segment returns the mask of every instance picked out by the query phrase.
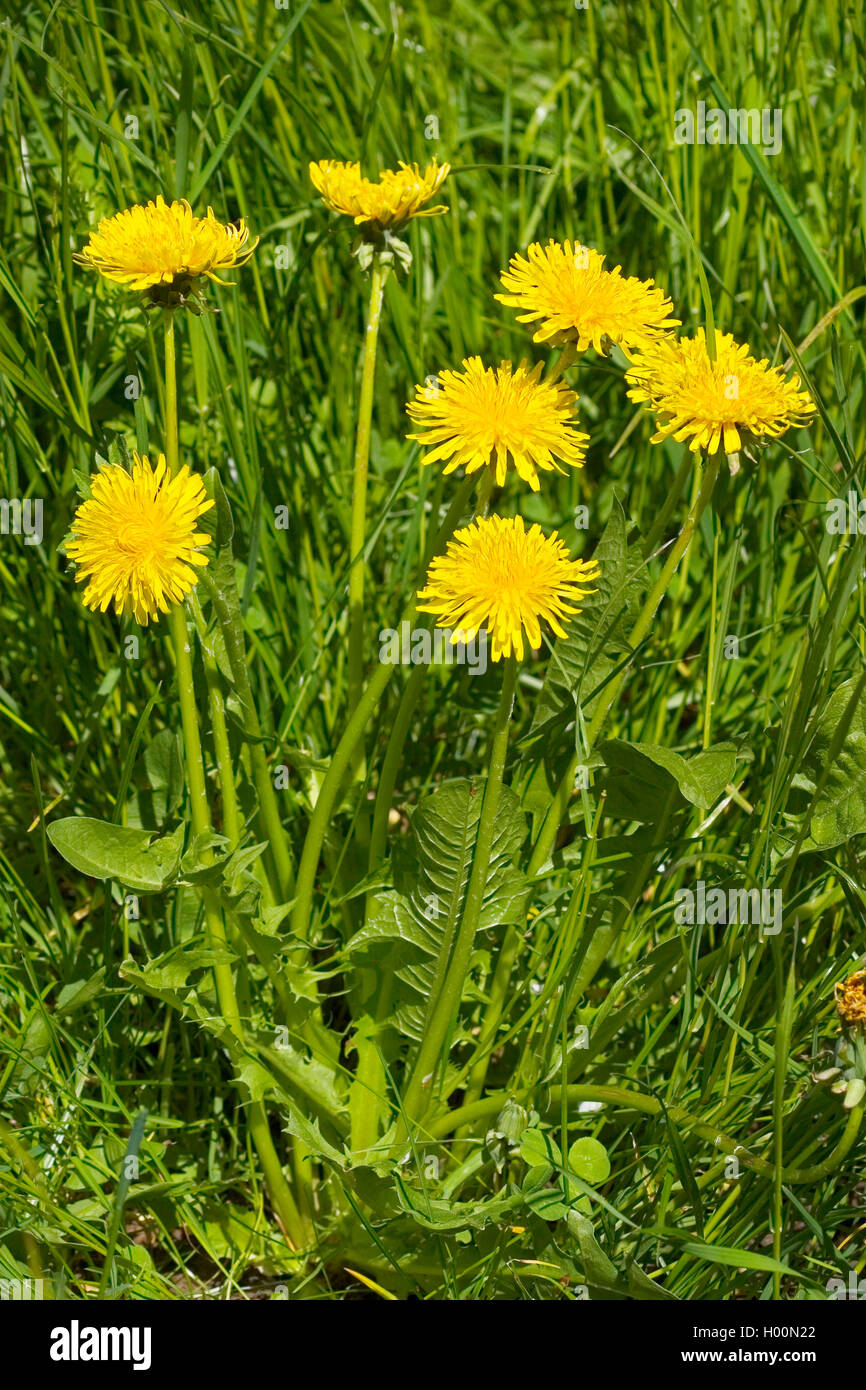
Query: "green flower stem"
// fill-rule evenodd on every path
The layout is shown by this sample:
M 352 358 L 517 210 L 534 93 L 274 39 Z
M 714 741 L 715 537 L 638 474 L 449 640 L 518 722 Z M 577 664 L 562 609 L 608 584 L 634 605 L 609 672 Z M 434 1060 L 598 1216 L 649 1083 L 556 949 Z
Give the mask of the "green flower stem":
M 667 494 L 657 517 L 644 543 L 644 555 L 648 558 L 653 555 L 661 541 L 676 506 L 694 467 L 694 456 L 689 449 L 684 447 L 683 456 L 672 486 Z
M 369 1013 L 365 1013 L 356 1021 L 353 1041 L 358 1055 L 356 1070 L 350 1089 L 349 1100 L 350 1122 L 350 1145 L 352 1153 L 357 1156 L 368 1155 L 376 1146 L 388 1107 L 387 1092 L 387 1073 L 379 1042 L 379 1032 L 389 1019 L 395 979 L 391 973 L 381 979 Z
M 232 675 L 233 684 L 241 706 L 244 725 L 250 736 L 250 758 L 264 835 L 268 840 L 276 872 L 276 886 L 282 903 L 290 898 L 293 885 L 293 868 L 288 836 L 282 822 L 266 754 L 261 742 L 261 729 L 248 674 L 244 639 L 239 618 L 214 579 L 205 571 L 199 576 L 210 597 L 222 631 Z
M 546 384 L 552 384 L 558 381 L 566 371 L 576 362 L 578 354 L 574 343 L 569 342 L 564 344 L 557 357 L 548 363 L 543 379 Z
M 388 821 L 404 745 L 416 706 L 426 678 L 427 667 L 422 664 L 414 668 L 402 692 L 397 712 L 388 741 L 379 777 L 374 812 L 369 854 L 369 867 L 371 871 L 384 856 L 387 842 Z M 477 474 L 463 479 L 439 530 L 425 557 L 424 569 L 451 536 L 476 485 Z M 484 470 L 483 481 L 489 470 Z M 479 499 L 482 490 L 479 486 Z
M 388 1019 L 393 991 L 393 978 L 388 976 L 382 980 L 369 1012 L 356 1020 L 355 1044 L 358 1060 L 350 1098 L 351 1126 L 351 1146 L 353 1152 L 369 1151 L 376 1143 L 387 1113 L 386 1076 L 377 1031 Z M 385 858 L 389 817 L 404 745 L 427 674 L 427 665 L 416 665 L 402 691 L 380 771 L 371 833 L 368 864 L 370 872 Z M 425 566 L 453 531 L 476 484 L 476 475 L 470 475 L 463 481 L 425 558 Z M 481 508 L 484 478 L 493 476 L 488 469 L 483 471 L 477 509 Z M 365 913 L 367 919 L 373 898 L 371 894 L 367 899 Z
M 385 282 L 389 268 L 382 265 L 379 255 L 374 253 L 371 264 L 369 305 L 366 322 L 361 387 L 354 459 L 350 545 L 348 666 L 347 681 L 349 714 L 354 711 L 360 698 L 363 676 L 364 603 L 365 572 L 366 504 L 374 385 L 378 339 Z
M 648 634 L 657 610 L 684 555 L 687 551 L 704 511 L 710 500 L 723 454 L 717 454 L 705 464 L 700 488 L 676 541 L 671 548 L 661 573 L 646 600 L 628 640 L 629 646 L 633 649 L 640 645 Z M 547 861 L 572 795 L 576 770 L 585 753 L 576 750 L 557 789 L 531 857 L 528 872 L 531 877 L 536 876 Z M 591 751 L 626 678 L 628 666 L 610 681 L 598 697 L 595 710 L 587 732 L 586 752 Z
M 299 862 L 295 901 L 291 925 L 295 939 L 308 943 L 312 925 L 315 880 L 324 841 L 340 791 L 367 726 L 377 710 L 396 667 L 382 662 L 357 704 L 335 752 L 320 790 L 307 830 Z M 369 1149 L 375 1143 L 385 1105 L 385 1076 L 374 1028 L 388 1006 L 387 995 L 380 995 L 371 1015 L 357 1020 L 355 1044 L 358 1050 L 358 1062 L 350 1106 L 353 1150 Z M 377 795 L 370 851 L 371 866 L 383 856 L 387 840 L 387 824 L 403 743 L 422 683 L 409 677 L 386 754 Z M 427 560 L 442 549 L 454 531 L 477 480 L 474 476 L 467 478 L 459 488 L 427 554 Z M 401 615 L 401 621 L 415 621 L 416 607 L 413 601 Z
M 195 589 L 187 599 L 196 624 L 199 645 L 207 684 L 212 737 L 222 800 L 222 814 L 223 830 L 232 850 L 240 843 L 243 825 L 238 802 L 234 770 L 219 672 L 212 641 L 208 636 L 206 623 Z
M 207 836 L 212 828 L 207 794 L 187 623 L 184 607 L 177 604 L 169 614 L 169 626 L 173 644 L 193 830 L 196 835 Z M 297 1249 L 309 1243 L 311 1232 L 302 1218 L 285 1178 L 270 1133 L 266 1112 L 262 1101 L 250 1099 L 247 1108 L 248 1125 L 274 1207 L 291 1244 Z M 167 465 L 171 473 L 176 472 L 178 461 L 178 431 L 174 316 L 169 312 L 165 317 L 165 369 L 166 373 L 165 448 Z M 219 1006 L 232 1038 L 229 1050 L 235 1070 L 241 1065 L 244 1036 L 231 967 L 227 960 L 214 965 L 214 977 Z M 203 886 L 202 896 L 208 936 L 212 946 L 225 952 L 228 945 L 219 899 L 212 887 Z M 202 857 L 205 864 L 211 856 L 207 850 Z
M 292 931 L 299 940 L 308 941 L 316 873 L 326 832 L 347 771 L 366 727 L 378 708 L 385 691 L 397 667 L 393 664 L 380 663 L 349 721 L 335 752 L 319 793 L 307 830 L 299 864 L 292 923 Z M 474 484 L 474 479 L 467 479 L 456 495 L 444 519 L 429 553 L 437 554 L 453 533 Z M 400 621 L 414 622 L 417 610 L 414 599 L 403 612 Z M 385 794 L 377 798 L 377 806 L 390 807 L 393 781 Z M 387 808 L 380 813 L 387 830 Z M 392 766 L 396 777 L 396 760 Z
M 512 971 L 523 942 L 523 929 L 511 925 L 507 930 L 499 953 L 489 994 L 489 999 L 483 1014 L 481 1029 L 476 1048 L 477 1059 L 471 1067 L 464 1103 L 468 1105 L 480 1098 L 483 1091 L 490 1060 L 504 1007 Z
M 213 747 L 222 803 L 222 828 L 230 850 L 237 849 L 241 840 L 243 824 L 239 806 L 220 675 L 211 638 L 195 589 L 187 600 L 195 622 L 207 685 Z M 285 1011 L 291 1007 L 290 997 L 286 992 L 279 972 L 273 966 L 274 946 L 268 941 L 268 955 L 254 943 L 254 934 L 247 930 L 242 919 L 231 914 L 236 937 L 232 944 L 238 946 L 238 938 L 252 950 L 267 972 Z M 268 879 L 258 858 L 254 866 L 266 900 L 272 901 Z M 242 987 L 246 982 L 246 971 L 242 977 Z
M 193 829 L 196 835 L 207 835 L 212 829 L 208 804 L 189 644 L 189 637 L 184 609 L 178 604 L 170 613 L 170 624 L 175 653 L 177 685 L 180 705 Z M 302 1220 L 283 1173 L 273 1145 L 263 1102 L 250 1100 L 247 1107 L 249 1128 L 276 1211 L 293 1246 L 298 1248 L 308 1243 L 310 1234 Z M 238 1007 L 231 967 L 227 960 L 214 965 L 214 975 L 220 1011 L 233 1037 L 234 1045 L 230 1048 L 233 1064 L 238 1068 L 243 1050 L 243 1027 Z M 218 950 L 227 951 L 228 943 L 218 897 L 212 888 L 205 886 L 202 890 L 206 924 L 211 945 Z M 206 864 L 212 856 L 206 852 L 201 856 Z
M 389 819 L 397 777 L 401 763 L 403 749 L 426 678 L 427 668 L 423 663 L 414 667 L 403 689 L 386 748 L 380 772 L 374 811 L 368 862 L 370 872 L 385 856 L 387 842 Z
M 238 801 L 220 674 L 207 624 L 194 590 L 188 600 L 194 617 L 207 681 L 213 745 L 222 801 L 224 832 L 232 850 L 239 845 L 243 830 L 243 822 Z M 234 918 L 234 924 L 246 944 L 266 971 L 282 1007 L 284 1019 L 291 1018 L 294 1006 L 282 972 L 273 964 L 277 948 L 270 938 L 263 938 L 247 927 L 241 918 Z M 267 875 L 259 858 L 252 867 L 262 889 L 263 898 L 267 907 L 275 904 Z
M 164 447 L 168 471 L 171 476 L 178 470 L 178 414 L 175 325 L 174 310 L 165 310 L 163 314 L 164 334 L 165 395 Z
M 513 1094 L 503 1091 L 491 1094 L 469 1106 L 447 1111 L 425 1127 L 427 1135 L 440 1140 L 458 1129 L 497 1115 L 509 1099 L 522 1103 L 533 1096 L 533 1087 Z M 728 1135 L 677 1106 L 666 1106 L 667 1113 L 674 1122 L 685 1126 L 729 1156 L 733 1156 L 762 1176 L 772 1178 L 776 1170 L 774 1164 L 751 1154 Z M 785 1184 L 811 1184 L 822 1180 L 837 1170 L 852 1148 L 860 1130 L 864 1107 L 863 1102 L 850 1111 L 841 1137 L 826 1159 L 809 1167 L 788 1169 L 782 1174 Z M 569 1104 L 584 1101 L 598 1101 L 615 1107 L 632 1109 L 654 1117 L 663 1113 L 662 1103 L 653 1097 L 622 1087 L 586 1084 L 571 1084 L 566 1087 Z M 561 1087 L 555 1084 L 547 1090 L 547 1107 L 554 1111 L 561 1103 Z
M 495 487 L 495 477 L 491 467 L 484 467 L 480 472 L 475 511 L 476 516 L 487 517 L 489 513 L 490 503 Z
M 330 766 L 319 792 L 306 834 L 299 864 L 292 921 L 292 932 L 299 941 L 309 942 L 315 878 L 324 839 L 346 774 L 369 721 L 373 717 L 396 667 L 387 663 L 380 663 L 358 703 L 332 758 Z M 414 616 L 414 604 L 409 611 Z
M 497 712 L 471 871 L 462 917 L 454 945 L 453 953 L 440 993 L 431 995 L 421 1046 L 403 1100 L 403 1114 L 398 1125 L 398 1143 L 404 1139 L 406 1122 L 418 1119 L 427 1107 L 432 1089 L 430 1079 L 439 1061 L 459 1005 L 482 909 L 507 750 L 509 726 L 517 679 L 517 659 L 512 655 L 505 662 L 501 695 Z
M 252 739 L 250 756 L 264 834 L 268 840 L 275 870 L 276 888 L 281 901 L 287 901 L 291 894 L 293 882 L 292 863 L 288 837 L 282 823 L 265 753 L 260 741 L 260 726 L 248 674 L 244 641 L 239 619 L 217 585 L 205 570 L 199 574 L 211 597 L 221 625 L 236 691 L 242 707 L 245 725 Z M 165 451 L 169 472 L 173 474 L 178 466 L 178 418 L 174 311 L 166 311 L 164 316 L 166 389 L 165 396 Z

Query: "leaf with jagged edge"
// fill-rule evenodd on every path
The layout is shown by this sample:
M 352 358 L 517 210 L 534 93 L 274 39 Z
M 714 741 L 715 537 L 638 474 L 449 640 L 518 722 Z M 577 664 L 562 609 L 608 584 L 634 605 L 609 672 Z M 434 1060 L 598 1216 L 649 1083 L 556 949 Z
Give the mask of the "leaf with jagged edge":
M 665 812 L 682 809 L 686 805 L 711 808 L 734 776 L 737 757 L 736 746 L 731 743 L 721 743 L 686 757 L 664 746 L 612 738 L 601 744 L 599 751 L 606 767 L 598 783 L 606 793 L 606 812 L 620 819 L 655 824 Z
M 443 785 L 421 801 L 412 816 L 409 842 L 398 850 L 394 859 L 395 890 L 377 894 L 366 924 L 347 944 L 346 953 L 370 954 L 374 950 L 404 987 L 394 1002 L 394 1018 L 399 1031 L 418 1041 L 433 982 L 437 958 L 445 941 L 453 941 L 458 927 L 470 875 L 483 795 L 483 785 L 460 779 Z M 494 829 L 494 838 L 478 931 L 524 923 L 527 888 L 525 876 L 513 864 L 526 836 L 526 820 L 516 795 L 508 788 L 501 789 Z
M 797 783 L 810 793 L 811 812 L 809 828 L 802 850 L 831 849 L 866 831 L 866 696 L 862 691 L 862 677 L 853 677 L 838 686 L 829 698 L 815 725 Z
M 610 517 L 591 558 L 599 563 L 600 572 L 592 593 L 583 600 L 581 610 L 563 623 L 567 636 L 557 638 L 551 652 L 545 681 L 538 698 L 530 738 L 548 723 L 574 719 L 576 701 L 580 703 L 585 718 L 591 717 L 597 695 L 611 673 L 632 652 L 627 637 L 637 618 L 644 583 L 645 563 L 638 547 L 628 542 L 628 523 L 621 504 L 615 499 Z
M 185 1009 L 188 1002 L 187 996 L 195 989 L 188 977 L 196 970 L 211 970 L 214 965 L 233 963 L 236 959 L 235 954 L 227 948 L 216 949 L 207 947 L 179 947 L 147 962 L 142 966 L 130 958 L 123 961 L 119 968 L 120 975 L 131 984 L 156 997 L 181 1009 Z
M 115 879 L 134 891 L 144 894 L 161 892 L 175 881 L 180 864 L 185 830 L 183 822 L 170 834 L 158 838 L 153 831 L 136 829 L 88 817 L 73 816 L 57 820 L 47 825 L 47 835 L 52 845 L 73 868 L 86 875 L 100 880 Z

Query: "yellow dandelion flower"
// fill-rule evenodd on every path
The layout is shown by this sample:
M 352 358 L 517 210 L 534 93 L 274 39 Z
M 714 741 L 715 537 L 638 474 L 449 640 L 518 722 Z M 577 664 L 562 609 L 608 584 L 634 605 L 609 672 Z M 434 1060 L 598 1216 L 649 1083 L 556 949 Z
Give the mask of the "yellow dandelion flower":
M 205 218 L 194 216 L 186 200 L 173 201 L 170 205 L 160 196 L 145 206 L 137 205 L 101 221 L 82 252 L 73 257 L 79 264 L 96 270 L 110 280 L 148 293 L 155 302 L 167 304 L 183 303 L 204 276 L 223 285 L 217 272 L 241 266 L 249 259 L 258 243 L 258 238 L 249 243 L 249 231 L 242 218 L 236 224 L 222 225 L 209 206 Z
M 433 559 L 427 574 L 427 586 L 418 593 L 419 610 L 437 615 L 438 625 L 453 628 L 452 641 L 470 642 L 483 626 L 491 636 L 491 655 L 494 662 L 513 653 L 522 660 L 524 652 L 524 630 L 531 649 L 541 646 L 540 620 L 545 620 L 557 636 L 566 636 L 562 624 L 579 611 L 576 602 L 595 590 L 586 586 L 599 575 L 597 562 L 571 561 L 564 543 L 555 533 L 547 538 L 536 524 L 525 530 L 523 519 L 494 516 L 475 519 L 470 525 L 456 532 L 443 555 Z
M 528 259 L 516 254 L 500 278 L 506 293 L 494 296 L 498 301 L 522 311 L 517 317 L 522 324 L 540 322 L 534 334 L 534 341 L 559 346 L 574 344 L 581 353 L 591 345 L 601 354 L 610 343 L 618 343 L 626 352 L 647 345 L 680 323 L 671 317 L 673 305 L 653 281 L 623 276 L 618 266 L 611 270 L 604 269 L 604 257 L 595 250 L 566 241 L 562 244 L 552 241 L 545 248 L 536 242 L 528 247 Z
M 857 971 L 835 987 L 835 999 L 837 1011 L 843 1023 L 851 1027 L 866 1028 L 866 971 Z
M 578 431 L 575 410 L 578 397 L 561 382 L 549 383 L 541 380 L 542 363 L 531 369 L 524 363 L 514 370 L 510 362 L 502 362 L 499 368 L 485 368 L 479 357 L 464 359 L 462 371 L 446 371 L 415 389 L 415 399 L 407 405 L 408 415 L 427 432 L 408 435 L 430 451 L 422 456 L 425 464 L 448 460 L 444 469 L 447 475 L 463 465 L 468 475 L 489 465 L 499 486 L 504 483 L 509 462 L 534 491 L 539 490 L 537 470 L 565 472 L 564 463 L 577 468 L 583 464 L 588 436 Z
M 105 612 L 113 600 L 116 613 L 131 612 L 139 624 L 144 625 L 183 600 L 199 580 L 195 567 L 207 566 L 208 558 L 197 552 L 211 541 L 207 534 L 196 530 L 197 519 L 215 504 L 205 496 L 202 480 L 185 466 L 171 478 L 167 473 L 165 455 L 160 455 L 154 469 L 147 458 L 134 454 L 131 473 L 118 465 L 105 465 L 91 480 L 91 496 L 78 507 L 71 527 L 73 538 L 65 548 L 76 567 L 76 580 L 87 584 L 82 600 L 88 608 Z
M 657 431 L 652 442 L 659 442 L 669 436 L 681 442 L 688 439 L 691 452 L 703 449 L 712 454 L 722 447 L 728 455 L 740 451 L 743 434 L 750 438 L 777 437 L 792 426 L 807 423 L 815 408 L 808 393 L 800 390 L 799 376 L 787 380 L 780 368 L 770 368 L 767 359 L 755 360 L 746 345 L 737 344 L 730 334 L 715 333 L 716 360 L 710 361 L 704 333 L 701 328 L 693 338 L 668 339 L 637 355 L 626 375 L 630 399 L 647 405 L 656 415 Z
M 424 207 L 437 192 L 450 170 L 450 164 L 439 165 L 435 159 L 423 172 L 417 164 L 409 165 L 401 162 L 398 170 L 384 170 L 376 183 L 361 176 L 360 164 L 326 160 L 311 163 L 309 167 L 310 178 L 326 204 L 332 211 L 352 217 L 357 225 L 371 223 L 382 229 L 399 229 L 412 218 L 438 215 L 448 211 L 447 206 Z

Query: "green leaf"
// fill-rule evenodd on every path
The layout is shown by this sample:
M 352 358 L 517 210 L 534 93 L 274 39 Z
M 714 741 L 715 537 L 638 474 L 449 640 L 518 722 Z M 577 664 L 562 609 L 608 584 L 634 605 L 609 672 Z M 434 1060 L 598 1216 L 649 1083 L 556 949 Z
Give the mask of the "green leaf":
M 462 779 L 442 786 L 420 802 L 411 820 L 411 843 L 395 861 L 395 879 L 407 902 L 415 924 L 420 930 L 423 944 L 421 957 L 396 971 L 399 979 L 411 992 L 409 1005 L 397 1013 L 401 1030 L 419 1040 L 443 942 L 452 939 L 460 920 L 471 870 L 484 787 Z M 528 888 L 524 876 L 513 867 L 513 860 L 526 838 L 526 821 L 517 798 L 509 788 L 502 787 L 495 821 L 494 836 L 478 931 L 524 923 Z
M 160 819 L 176 810 L 181 801 L 184 788 L 184 773 L 180 739 L 175 730 L 163 729 L 144 749 L 143 760 L 149 786 L 155 792 L 161 793 L 158 812 Z
M 548 1133 L 536 1128 L 526 1128 L 521 1134 L 519 1146 L 519 1152 L 522 1159 L 531 1167 L 555 1166 L 561 1164 L 561 1154 L 559 1148 Z
M 55 1006 L 55 1011 L 62 1016 L 67 1016 L 86 1006 L 104 990 L 105 967 L 100 967 L 90 979 L 73 981 L 64 985 L 58 995 Z
M 698 1242 L 686 1241 L 681 1247 L 683 1252 L 704 1260 L 722 1265 L 746 1268 L 771 1273 L 778 1273 L 797 1278 L 797 1273 L 787 1265 L 772 1258 L 753 1251 L 733 1247 L 719 1246 Z
M 702 1238 L 704 1233 L 703 1208 L 699 1189 L 694 1175 L 693 1166 L 689 1159 L 681 1136 L 666 1106 L 662 1102 L 664 1116 L 670 1141 L 672 1155 L 680 1182 L 694 1213 L 696 1229 Z
M 596 1299 L 606 1300 L 627 1297 L 627 1292 L 622 1285 L 615 1267 L 596 1241 L 591 1223 L 587 1218 L 575 1210 L 571 1210 L 567 1217 L 567 1227 L 572 1236 L 576 1238 L 579 1246 L 583 1264 L 585 1281 Z
M 633 1298 L 639 1301 L 680 1301 L 677 1297 L 648 1276 L 635 1262 L 631 1261 L 627 1268 L 627 1278 L 629 1289 Z
M 344 1170 L 351 1167 L 351 1155 L 347 1152 L 342 1152 L 325 1139 L 316 1120 L 309 1120 L 283 1090 L 281 1104 L 286 1131 L 301 1140 L 312 1156 L 327 1160 Z
M 530 1211 L 544 1220 L 554 1222 L 559 1221 L 567 1217 L 571 1207 L 563 1201 L 563 1188 L 561 1180 L 550 1181 L 554 1176 L 554 1171 L 550 1166 L 530 1168 L 521 1189 L 523 1197 Z M 570 1186 L 569 1191 L 576 1199 L 579 1195 L 575 1187 Z
M 181 882 L 188 884 L 213 886 L 218 891 L 226 909 L 232 915 L 259 919 L 261 908 L 261 886 L 257 878 L 249 870 L 267 847 L 266 842 L 240 846 L 229 854 L 219 852 L 226 843 L 224 837 L 209 833 L 196 837 L 181 861 Z
M 288 1082 L 291 1097 L 299 1092 L 312 1102 L 315 1107 L 336 1123 L 347 1110 L 344 1075 L 328 1063 L 295 1047 L 287 1036 L 281 1036 L 276 1044 L 261 1046 L 260 1055 L 268 1071 L 282 1090 L 283 1082 Z
M 612 738 L 601 745 L 600 752 L 607 770 L 603 783 L 607 796 L 607 811 L 622 819 L 655 823 L 673 795 L 675 810 L 686 804 L 708 808 L 713 805 L 733 777 L 736 763 L 736 750 L 734 744 L 721 744 L 686 758 L 667 747 Z
M 646 565 L 636 546 L 628 544 L 626 516 L 619 501 L 615 499 L 612 512 L 593 555 L 601 567 L 595 593 L 588 596 L 580 613 L 569 619 L 565 638 L 558 638 L 552 650 L 546 679 L 538 700 L 533 729 L 537 730 L 558 716 L 574 717 L 576 701 L 580 703 L 585 718 L 591 716 L 597 695 L 612 673 L 632 653 L 627 638 L 637 618 Z
M 292 904 L 288 902 L 262 908 L 251 924 L 253 928 L 259 935 L 271 938 L 276 938 L 280 936 L 279 928 L 291 910 Z
M 183 879 L 190 882 L 210 881 L 220 876 L 219 868 L 213 863 L 213 851 L 218 851 L 228 843 L 225 837 L 212 830 L 208 830 L 193 835 L 181 859 L 180 869 Z
M 431 1197 L 427 1192 L 410 1186 L 398 1177 L 396 1185 L 401 1208 L 419 1225 L 428 1230 L 455 1231 L 468 1228 L 478 1230 L 500 1222 L 506 1213 L 513 1209 L 515 1203 L 513 1197 L 493 1197 L 481 1202 L 469 1202 L 449 1201 Z
M 460 918 L 471 868 L 484 788 L 461 779 L 441 786 L 420 802 L 412 817 L 408 842 L 397 849 L 394 858 L 395 890 L 376 894 L 367 924 L 347 943 L 347 953 L 375 954 L 381 967 L 393 970 L 403 989 L 401 999 L 394 1000 L 396 1025 L 409 1037 L 419 1041 L 427 1004 L 434 981 L 436 963 L 445 942 L 453 940 Z M 526 820 L 517 797 L 508 787 L 502 789 L 497 810 L 493 844 L 480 920 L 480 931 L 524 923 L 528 888 L 523 874 L 512 864 L 526 837 Z M 467 993 L 471 993 L 472 981 L 467 979 Z
M 167 836 L 155 838 L 153 832 L 124 827 L 86 817 L 69 817 L 51 823 L 47 828 L 48 837 L 54 847 L 73 868 L 86 875 L 100 880 L 115 879 L 132 889 L 142 893 L 161 892 L 174 881 L 179 868 L 185 829 L 183 823 Z
M 227 859 L 224 866 L 224 876 L 226 882 L 232 890 L 244 879 L 247 871 L 250 867 L 264 852 L 268 847 L 267 841 L 263 841 L 249 845 L 237 847 Z
M 855 835 L 866 833 L 866 703 L 862 677 L 853 677 L 838 687 L 830 697 L 815 727 L 803 764 L 805 775 L 800 781 L 812 790 L 811 822 L 803 849 L 828 849 L 843 843 Z
M 276 1087 L 275 1079 L 267 1068 L 250 1056 L 244 1056 L 235 1067 L 235 1074 L 236 1084 L 247 1090 L 248 1094 L 245 1098 L 248 1102 L 257 1102 Z
M 141 967 L 131 959 L 124 960 L 119 968 L 120 975 L 130 983 L 155 996 L 178 1007 L 182 1006 L 185 994 L 192 988 L 189 978 L 193 971 L 211 969 L 215 964 L 232 963 L 237 958 L 229 950 L 200 947 L 184 948 L 180 947 L 153 959 Z
M 600 1142 L 590 1136 L 577 1139 L 568 1152 L 568 1167 L 579 1177 L 589 1184 L 597 1185 L 607 1179 L 612 1170 L 606 1149 Z
M 345 954 L 368 954 L 371 948 L 384 943 L 401 943 L 416 950 L 397 954 L 403 960 L 418 952 L 426 953 L 430 950 L 428 933 L 416 923 L 408 901 L 398 892 L 391 890 L 376 894 L 369 918 L 363 927 L 350 939 L 345 948 Z M 394 952 L 389 951 L 384 959 L 393 962 Z
M 588 1201 L 578 1183 L 569 1178 L 568 1172 L 562 1172 L 561 1151 L 550 1132 L 531 1127 L 523 1130 L 519 1145 L 520 1156 L 529 1165 L 529 1171 L 523 1184 L 522 1191 L 528 1206 L 537 1215 L 548 1221 L 562 1221 L 574 1207 L 589 1209 Z M 574 1173 L 586 1181 L 596 1180 L 570 1165 Z M 593 1140 L 583 1141 L 595 1145 L 608 1161 L 603 1147 Z M 558 1176 L 553 1186 L 547 1186 L 555 1172 Z M 601 1172 L 598 1164 L 595 1171 Z
M 220 550 L 231 545 L 234 535 L 234 523 L 230 505 L 217 469 L 212 467 L 203 475 L 203 484 L 207 496 L 214 501 L 214 507 L 205 514 L 200 523 L 201 529 L 213 536 L 215 547 Z

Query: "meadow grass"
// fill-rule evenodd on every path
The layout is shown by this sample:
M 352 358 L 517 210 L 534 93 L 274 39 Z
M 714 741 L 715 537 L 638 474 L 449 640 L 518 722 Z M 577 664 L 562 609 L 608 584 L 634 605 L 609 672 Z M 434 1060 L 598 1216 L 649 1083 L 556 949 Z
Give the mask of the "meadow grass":
M 828 1280 L 864 1268 L 862 1142 L 829 1081 L 840 1037 L 832 990 L 864 957 L 863 536 L 827 530 L 827 500 L 860 492 L 864 437 L 863 3 L 699 5 L 494 3 L 210 4 L 179 13 L 157 4 L 57 6 L 33 0 L 0 26 L 2 205 L 0 351 L 2 496 L 44 500 L 42 544 L 5 534 L 0 545 L 0 1012 L 0 1278 L 47 1277 L 66 1298 L 336 1298 L 389 1295 L 463 1299 L 625 1297 L 825 1299 Z M 180 452 L 200 472 L 217 469 L 230 504 L 250 679 L 262 744 L 254 744 L 229 679 L 228 728 L 249 842 L 257 841 L 250 751 L 266 748 L 296 868 L 322 784 L 346 726 L 352 471 L 368 283 L 351 254 L 351 227 L 327 213 L 308 179 L 311 158 L 360 159 L 369 170 L 449 160 L 448 215 L 409 224 L 412 269 L 386 281 L 371 434 L 363 643 L 365 680 L 377 672 L 380 629 L 397 627 L 459 482 L 421 465 L 403 409 L 415 383 L 476 353 L 489 362 L 544 355 L 494 294 L 509 257 L 535 239 L 581 240 L 670 294 L 687 331 L 711 323 L 777 364 L 791 360 L 819 406 L 816 422 L 723 470 L 688 551 L 636 652 L 624 639 L 695 496 L 698 477 L 680 444 L 650 445 L 651 421 L 626 399 L 623 355 L 587 356 L 569 373 L 591 441 L 585 466 L 530 493 L 511 476 L 496 505 L 561 533 L 576 554 L 601 557 L 606 688 L 621 666 L 627 678 L 603 729 L 612 746 L 568 804 L 513 935 L 514 969 L 494 975 L 506 927 L 493 916 L 479 935 L 446 1080 L 464 1116 L 439 1115 L 422 1135 L 348 1160 L 359 1023 L 379 1031 L 381 1102 L 398 1123 L 418 1002 L 375 998 L 373 957 L 346 946 L 364 925 L 364 894 L 411 873 L 412 812 L 437 789 L 485 776 L 501 673 L 399 667 L 373 708 L 362 750 L 323 830 L 303 970 L 283 919 L 239 980 L 248 1040 L 244 1085 L 265 1088 L 272 1134 L 313 1232 L 303 1257 L 286 1243 L 263 1184 L 201 957 L 200 897 L 193 881 L 124 909 L 125 888 L 73 871 L 50 846 L 45 827 L 61 815 L 164 829 L 185 816 L 172 659 L 163 631 L 87 614 L 59 546 L 71 523 L 78 481 L 102 459 L 161 451 L 165 407 L 159 319 L 71 261 L 100 217 L 162 193 L 249 223 L 262 242 L 249 264 L 208 295 L 220 312 L 178 320 Z M 504 782 L 528 819 L 525 870 L 561 774 L 604 692 L 559 671 L 555 649 L 521 665 Z M 675 921 L 676 893 L 697 882 L 782 893 L 781 931 Z M 783 111 L 782 147 L 675 144 L 676 111 L 706 105 Z M 721 746 L 736 759 L 711 801 L 685 797 L 644 764 L 649 812 L 630 748 L 639 743 L 691 756 Z M 386 868 L 369 860 L 371 817 L 384 766 L 395 775 Z M 474 1095 L 466 1063 L 494 995 L 499 1010 L 482 1087 Z M 564 1173 L 562 1154 L 588 1137 L 603 1144 L 609 1166 Z M 461 877 L 448 852 L 430 874 L 444 894 Z M 388 975 L 407 962 L 395 945 L 378 961 Z M 215 681 L 226 679 L 227 654 L 214 643 Z M 533 1152 L 523 1127 L 548 1138 Z

